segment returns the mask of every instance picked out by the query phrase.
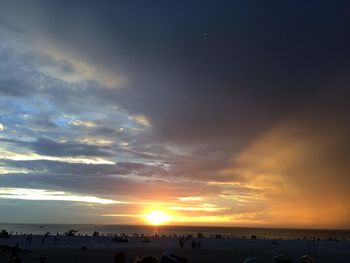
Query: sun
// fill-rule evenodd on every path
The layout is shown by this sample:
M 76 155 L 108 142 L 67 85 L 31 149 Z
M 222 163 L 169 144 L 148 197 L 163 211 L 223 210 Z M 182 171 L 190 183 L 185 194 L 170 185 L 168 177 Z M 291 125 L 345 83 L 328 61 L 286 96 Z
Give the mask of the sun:
M 145 216 L 148 222 L 153 225 L 161 225 L 166 223 L 170 221 L 171 217 L 163 212 L 161 211 L 154 211 L 152 212 L 151 212 Z

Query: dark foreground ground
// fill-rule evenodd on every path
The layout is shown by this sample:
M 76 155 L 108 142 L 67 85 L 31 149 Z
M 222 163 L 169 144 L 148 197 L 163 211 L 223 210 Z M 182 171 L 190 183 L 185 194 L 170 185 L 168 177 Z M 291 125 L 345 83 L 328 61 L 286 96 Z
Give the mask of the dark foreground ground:
M 55 244 L 48 238 L 43 245 L 40 237 L 34 237 L 31 246 L 26 246 L 23 237 L 13 237 L 5 241 L 0 239 L 0 245 L 13 245 L 17 243 L 25 250 L 19 252 L 23 263 L 38 263 L 40 255 L 44 250 L 48 257 L 48 263 L 113 263 L 114 254 L 117 252 L 124 252 L 126 256 L 126 262 L 134 262 L 136 257 L 141 257 L 147 255 L 154 255 L 160 258 L 162 254 L 165 250 L 169 250 L 180 256 L 187 258 L 190 263 L 221 262 L 242 262 L 245 258 L 256 257 L 259 262 L 272 262 L 272 257 L 279 254 L 286 254 L 296 262 L 298 257 L 305 255 L 308 251 L 307 242 L 304 240 L 282 240 L 278 241 L 278 245 L 272 245 L 272 240 L 251 240 L 229 239 L 201 239 L 202 247 L 200 251 L 193 251 L 187 243 L 182 250 L 178 245 L 178 240 L 174 238 L 163 237 L 159 238 L 151 238 L 151 243 L 143 243 L 141 239 L 137 238 L 130 238 L 128 243 L 112 243 L 110 238 L 104 237 L 99 238 L 87 237 L 78 237 L 64 238 Z M 350 241 L 317 241 L 316 246 L 317 262 L 344 263 L 350 263 Z M 0 263 L 5 263 L 9 261 L 10 251 L 2 251 L 0 254 Z M 87 250 L 83 250 L 81 246 L 86 246 Z M 313 253 L 311 245 L 310 253 Z

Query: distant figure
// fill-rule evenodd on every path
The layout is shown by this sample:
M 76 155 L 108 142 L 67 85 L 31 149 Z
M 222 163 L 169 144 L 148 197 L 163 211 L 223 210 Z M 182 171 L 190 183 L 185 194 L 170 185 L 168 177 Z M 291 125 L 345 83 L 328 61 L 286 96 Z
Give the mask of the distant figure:
M 278 245 L 278 242 L 275 240 L 273 240 L 272 245 Z
M 197 248 L 197 243 L 194 239 L 191 243 L 192 250 L 196 250 Z
M 204 238 L 204 235 L 202 233 L 198 233 L 197 236 L 197 238 Z
M 30 245 L 29 244 L 29 238 L 30 240 L 29 234 L 27 237 L 26 235 L 25 242 L 26 246 Z
M 30 245 L 32 242 L 32 234 L 28 235 L 26 237 L 26 246 Z
M 183 237 L 180 237 L 179 242 L 180 247 L 183 248 L 184 247 L 184 243 L 185 241 Z
M 137 263 L 157 263 L 158 261 L 157 257 L 153 256 L 147 256 L 145 257 L 141 258 L 143 259 L 138 259 L 134 262 Z
M 197 241 L 197 246 L 198 250 L 201 250 L 201 242 L 199 241 Z
M 119 252 L 115 254 L 114 263 L 125 263 L 125 254 L 121 252 Z

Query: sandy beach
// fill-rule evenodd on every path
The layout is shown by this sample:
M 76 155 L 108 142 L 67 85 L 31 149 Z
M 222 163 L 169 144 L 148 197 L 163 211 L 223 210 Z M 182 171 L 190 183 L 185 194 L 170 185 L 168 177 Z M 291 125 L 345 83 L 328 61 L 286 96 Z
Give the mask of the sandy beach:
M 230 239 L 204 238 L 200 239 L 201 245 L 201 250 L 192 250 L 190 243 L 186 243 L 184 248 L 180 248 L 178 238 L 172 237 L 150 237 L 148 243 L 143 242 L 143 237 L 129 237 L 127 243 L 112 242 L 110 237 L 75 236 L 71 237 L 61 236 L 54 243 L 54 236 L 49 236 L 45 239 L 45 243 L 42 242 L 43 236 L 39 235 L 34 235 L 31 244 L 26 244 L 25 236 L 16 235 L 6 239 L 0 239 L 1 250 L 0 255 L 0 262 L 8 262 L 10 256 L 10 252 L 7 246 L 13 246 L 17 243 L 20 248 L 19 255 L 22 259 L 22 263 L 30 263 L 39 262 L 40 255 L 44 250 L 47 255 L 49 263 L 57 263 L 61 262 L 74 263 L 85 263 L 112 262 L 116 252 L 124 252 L 126 256 L 126 262 L 134 262 L 136 257 L 140 257 L 148 255 L 154 255 L 160 258 L 165 250 L 169 250 L 181 257 L 187 258 L 191 263 L 208 262 L 243 262 L 245 258 L 256 257 L 258 262 L 272 262 L 272 257 L 281 254 L 287 255 L 295 262 L 297 262 L 297 258 L 308 253 L 307 240 L 277 240 L 278 244 L 272 244 L 272 240 Z M 316 252 L 317 262 L 350 262 L 350 240 L 334 241 L 316 240 Z M 312 246 L 310 246 L 310 254 L 313 254 Z

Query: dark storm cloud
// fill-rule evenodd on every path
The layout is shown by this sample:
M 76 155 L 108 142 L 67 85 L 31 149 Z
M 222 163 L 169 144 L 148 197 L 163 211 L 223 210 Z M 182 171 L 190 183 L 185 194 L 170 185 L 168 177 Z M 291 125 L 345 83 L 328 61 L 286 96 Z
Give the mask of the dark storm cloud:
M 334 72 L 344 67 L 345 57 L 349 55 L 345 44 L 348 40 L 346 22 L 348 18 L 345 6 L 327 4 L 323 2 L 286 4 L 278 2 L 268 7 L 257 2 L 249 3 L 243 1 L 215 3 L 206 0 L 205 4 L 180 2 L 175 4 L 153 3 L 141 4 L 135 7 L 131 4 L 123 3 L 95 5 L 90 3 L 66 2 L 43 2 L 28 9 L 38 16 L 30 19 L 40 30 L 44 37 L 52 38 L 60 44 L 86 57 L 92 61 L 102 61 L 99 66 L 127 73 L 131 80 L 130 87 L 105 96 L 116 100 L 124 107 L 135 112 L 143 112 L 149 117 L 154 125 L 155 132 L 163 138 L 179 141 L 226 140 L 233 132 L 240 143 L 245 142 L 269 127 L 305 102 L 334 78 Z M 57 17 L 57 10 L 65 10 L 63 17 Z
M 103 88 L 83 90 L 86 97 L 100 97 L 102 101 L 115 102 L 132 112 L 143 113 L 151 120 L 153 131 L 157 140 L 203 144 L 215 144 L 232 153 L 238 152 L 251 142 L 254 138 L 297 109 L 333 81 L 336 72 L 344 70 L 346 59 L 349 55 L 347 47 L 348 37 L 346 23 L 349 19 L 346 11 L 347 4 L 332 5 L 322 1 L 290 4 L 276 2 L 272 5 L 264 5 L 258 2 L 249 3 L 242 1 L 216 3 L 209 1 L 198 3 L 179 2 L 175 4 L 165 3 L 141 3 L 136 7 L 129 3 L 105 2 L 99 5 L 77 1 L 69 2 L 38 1 L 34 4 L 12 3 L 5 4 L 4 10 L 18 10 L 18 23 L 41 40 L 51 39 L 65 51 L 78 54 L 99 67 L 125 73 L 131 81 L 126 89 L 114 90 Z M 68 92 L 64 89 L 51 89 L 49 96 L 54 100 L 59 99 L 61 103 L 66 104 L 81 93 L 81 89 L 75 88 Z M 112 128 L 100 128 L 96 133 L 106 136 L 115 134 Z M 24 10 L 32 16 L 21 14 Z M 75 107 L 73 102 L 65 107 Z M 17 90 L 7 88 L 8 93 Z M 74 67 L 67 62 L 68 68 Z M 27 90 L 19 87 L 18 91 Z

